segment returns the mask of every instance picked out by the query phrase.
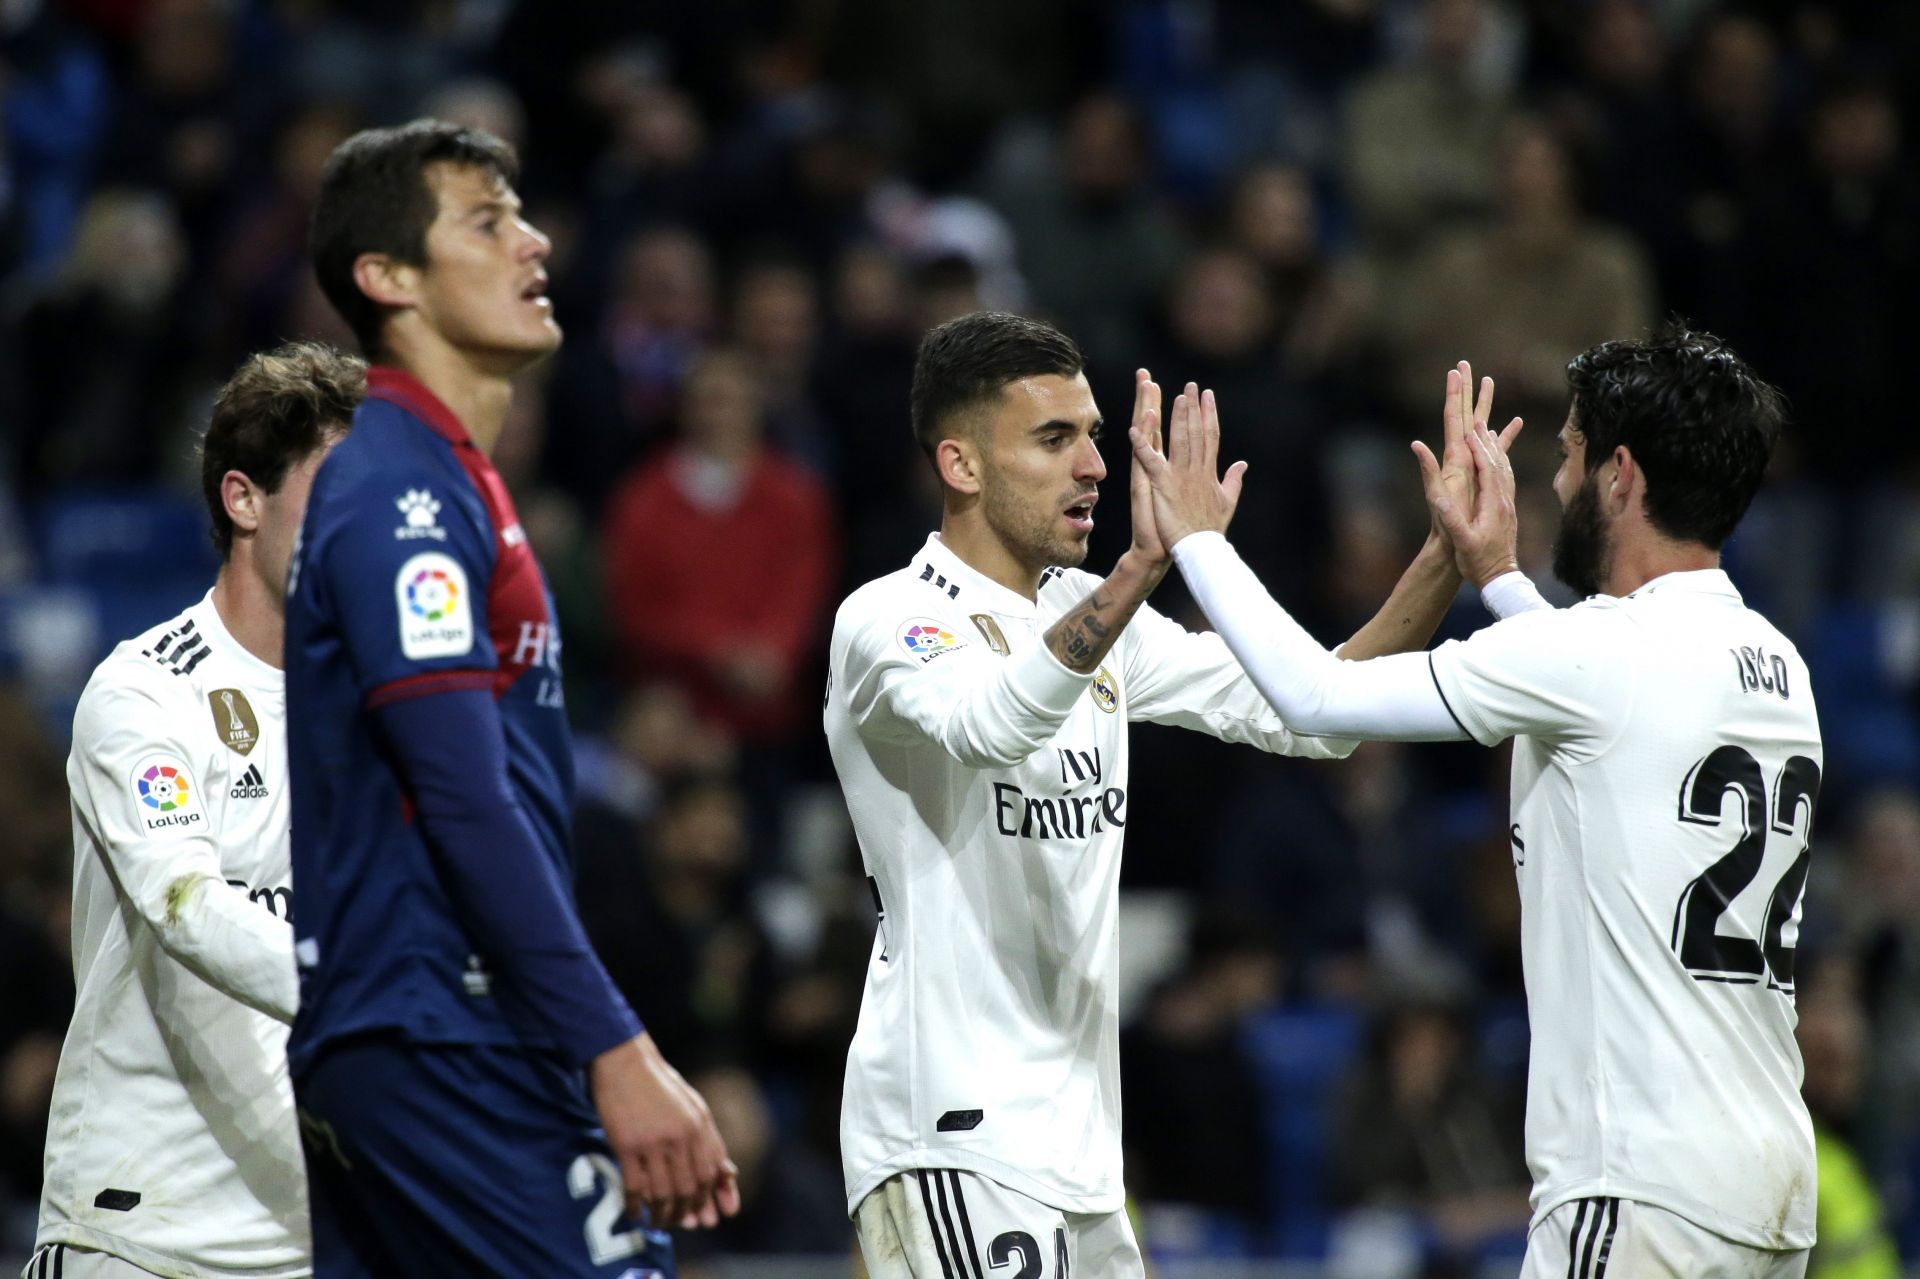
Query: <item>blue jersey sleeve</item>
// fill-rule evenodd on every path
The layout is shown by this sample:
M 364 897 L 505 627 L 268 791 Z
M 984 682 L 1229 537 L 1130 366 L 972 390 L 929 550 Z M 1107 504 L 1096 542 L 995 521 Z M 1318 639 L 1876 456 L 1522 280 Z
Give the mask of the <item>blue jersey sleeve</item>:
M 643 1028 L 588 943 L 568 890 L 540 849 L 509 783 L 499 718 L 490 695 L 472 690 L 398 701 L 376 713 L 383 739 L 416 804 L 418 819 L 439 871 L 477 948 L 499 969 L 507 985 L 501 994 L 525 1017 L 532 1018 L 569 1059 L 580 1064 L 638 1035 Z
M 400 468 L 379 476 L 351 475 L 325 495 L 324 520 L 315 524 L 316 544 L 305 549 L 304 573 L 314 574 L 316 593 L 341 634 L 363 697 L 370 709 L 429 693 L 491 686 L 499 662 L 488 630 L 487 593 L 496 557 L 491 526 L 477 496 L 424 468 Z

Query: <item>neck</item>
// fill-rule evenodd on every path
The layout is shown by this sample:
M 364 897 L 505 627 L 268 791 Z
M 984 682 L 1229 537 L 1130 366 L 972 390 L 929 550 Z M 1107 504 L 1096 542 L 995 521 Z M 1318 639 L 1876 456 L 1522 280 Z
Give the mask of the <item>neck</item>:
M 950 503 L 945 512 L 939 536 L 941 540 L 962 562 L 989 579 L 1030 600 L 1036 598 L 1040 577 L 1046 566 L 1025 564 L 987 523 L 977 501 L 964 508 L 957 508 Z
M 1695 542 L 1680 541 L 1649 533 L 1647 537 L 1626 539 L 1615 549 L 1604 589 L 1606 594 L 1623 598 L 1652 580 L 1670 573 L 1711 569 L 1721 566 L 1719 551 Z
M 220 571 L 213 589 L 212 598 L 216 612 L 228 632 L 247 652 L 276 669 L 283 669 L 284 615 L 282 602 L 272 595 L 253 568 L 247 543 L 236 542 L 232 552 Z
M 441 400 L 467 430 L 475 446 L 490 457 L 502 431 L 513 394 L 511 375 L 481 365 L 466 353 L 433 335 L 424 339 L 410 333 L 389 330 L 389 361 L 411 374 Z

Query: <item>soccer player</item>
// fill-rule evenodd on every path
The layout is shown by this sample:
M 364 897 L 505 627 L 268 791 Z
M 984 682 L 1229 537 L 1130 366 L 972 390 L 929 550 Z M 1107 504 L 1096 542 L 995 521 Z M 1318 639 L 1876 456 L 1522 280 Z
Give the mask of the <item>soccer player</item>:
M 1098 446 L 1101 421 L 1073 342 L 1053 328 L 1018 316 L 980 312 L 938 325 L 921 342 L 912 389 L 912 427 L 944 486 L 943 523 L 901 570 L 862 586 L 837 611 L 824 725 L 881 915 L 846 1077 L 841 1130 L 848 1207 L 874 1279 L 952 1279 L 1010 1266 L 1020 1275 L 1140 1276 L 1143 1261 L 1123 1207 L 1117 1056 L 1117 881 L 1128 803 L 1127 722 L 1152 719 L 1283 754 L 1344 755 L 1351 744 L 1295 734 L 1267 705 L 1217 636 L 1192 633 L 1141 605 L 1170 566 L 1141 469 L 1132 472 L 1132 543 L 1104 581 L 1080 571 L 1105 468 Z M 1370 656 L 1425 644 L 1459 585 L 1448 547 L 1431 537 L 1379 614 L 1342 648 L 1342 657 Z M 1143 370 L 1136 376 L 1135 430 L 1156 431 L 1160 391 Z
M 68 772 L 74 822 L 73 954 L 77 1001 L 54 1085 L 36 1249 L 27 1276 L 252 1276 L 272 1279 L 311 1274 L 304 1175 L 284 1052 L 296 1001 L 289 879 L 289 799 L 281 647 L 286 571 L 314 470 L 347 426 L 364 390 L 364 365 L 323 345 L 293 344 L 248 359 L 219 393 L 200 450 L 202 484 L 222 565 L 210 593 L 179 615 L 116 647 L 93 674 L 77 706 Z
M 1660 1275 L 1782 1279 L 1803 1275 L 1814 1236 L 1815 1155 L 1794 1034 L 1794 962 L 1823 750 L 1806 666 L 1790 641 L 1744 602 L 1719 565 L 1719 552 L 1759 486 L 1784 413 L 1778 395 L 1717 337 L 1671 325 L 1647 340 L 1602 343 L 1568 364 L 1572 397 L 1554 489 L 1563 509 L 1554 572 L 1587 599 L 1566 610 L 1534 608 L 1430 652 L 1337 664 L 1268 597 L 1221 535 L 1238 497 L 1238 476 L 1215 480 L 1219 422 L 1211 404 L 1175 406 L 1165 458 L 1137 431 L 1134 454 L 1152 477 L 1156 521 L 1205 611 L 1274 706 L 1296 731 L 1404 740 L 1513 740 L 1511 844 L 1523 909 L 1522 945 L 1532 1036 L 1526 1133 L 1535 1209 L 1523 1273 L 1526 1279 Z M 1493 595 L 1524 583 L 1511 568 L 1511 473 L 1481 426 L 1470 427 L 1477 497 L 1447 491 L 1460 478 L 1422 458 L 1429 494 L 1471 576 Z
M 658 1052 L 585 940 L 570 893 L 573 761 L 561 690 L 561 645 L 549 592 L 508 494 L 488 458 L 509 409 L 512 376 L 553 352 L 562 338 L 546 294 L 549 241 L 521 217 L 512 149 L 485 132 L 427 120 L 355 134 L 330 157 L 314 212 L 312 246 L 318 282 L 376 364 L 353 433 L 317 475 L 289 590 L 287 644 L 301 1004 L 288 1047 L 312 1187 L 317 1275 L 652 1276 L 671 1273 L 670 1242 L 656 1226 L 712 1224 L 738 1207 L 732 1170 L 705 1104 Z

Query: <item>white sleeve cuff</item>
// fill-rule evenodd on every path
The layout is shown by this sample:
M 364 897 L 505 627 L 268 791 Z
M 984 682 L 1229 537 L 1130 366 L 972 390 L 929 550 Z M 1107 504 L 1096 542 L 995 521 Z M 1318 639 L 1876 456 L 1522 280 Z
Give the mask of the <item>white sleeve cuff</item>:
M 1552 607 L 1526 575 L 1518 570 L 1512 570 L 1497 577 L 1482 587 L 1480 593 L 1483 604 L 1496 618 L 1503 619 L 1522 613 Z
M 1006 685 L 1015 697 L 1034 710 L 1051 719 L 1062 719 L 1071 711 L 1094 677 L 1096 672 L 1080 673 L 1066 666 L 1052 651 L 1044 639 L 1014 656 L 1005 667 Z

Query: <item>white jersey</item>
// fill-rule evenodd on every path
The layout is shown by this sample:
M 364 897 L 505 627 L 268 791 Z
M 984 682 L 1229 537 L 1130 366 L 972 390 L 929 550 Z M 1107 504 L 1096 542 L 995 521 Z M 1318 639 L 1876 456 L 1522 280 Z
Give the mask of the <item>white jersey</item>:
M 1523 957 L 1532 1032 L 1526 1136 L 1535 1222 L 1574 1198 L 1611 1197 L 1653 1203 L 1743 1245 L 1784 1251 L 1814 1243 L 1815 1156 L 1796 1043 L 1793 964 L 1823 750 L 1805 664 L 1791 643 L 1744 602 L 1718 569 L 1664 575 L 1624 598 L 1596 597 L 1567 610 L 1526 613 L 1432 652 L 1433 679 L 1464 729 L 1484 745 L 1514 737 L 1511 844 L 1521 892 Z
M 38 1245 L 61 1243 L 110 1253 L 164 1277 L 310 1275 L 307 1198 L 284 1047 L 298 992 L 292 953 L 288 791 L 282 674 L 245 651 L 224 627 L 209 596 L 179 616 L 116 648 L 95 672 L 79 701 L 68 773 L 74 823 L 73 957 L 77 1005 L 59 1062 L 49 1122 Z
M 1142 607 L 1093 676 L 1068 671 L 1041 642 L 1046 630 L 1099 583 L 1086 572 L 1049 569 L 1032 601 L 971 570 L 935 534 L 907 568 L 862 586 L 835 616 L 824 728 L 882 914 L 844 1084 L 841 1140 L 849 1213 L 888 1176 L 913 1168 L 970 1170 L 1065 1212 L 1108 1213 L 1124 1205 L 1118 1076 L 1117 884 L 1128 802 L 1127 721 L 1172 723 L 1282 753 L 1330 757 L 1350 752 L 1352 743 L 1291 736 L 1217 636 L 1193 633 Z

